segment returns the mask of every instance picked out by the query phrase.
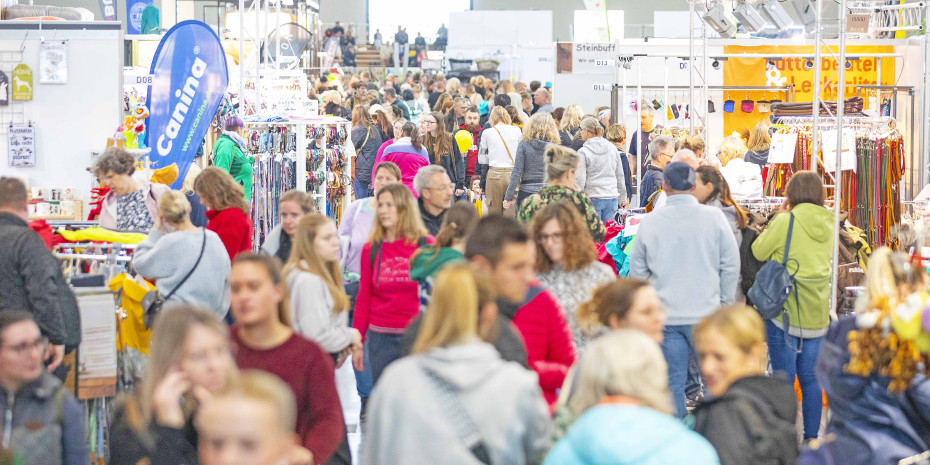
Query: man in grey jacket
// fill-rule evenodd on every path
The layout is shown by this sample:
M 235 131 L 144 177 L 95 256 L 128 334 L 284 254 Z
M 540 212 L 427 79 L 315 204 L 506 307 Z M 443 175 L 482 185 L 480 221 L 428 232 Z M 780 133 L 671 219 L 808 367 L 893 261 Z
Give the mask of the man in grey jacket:
M 651 281 L 666 309 L 667 318 L 662 349 L 668 363 L 669 383 L 678 416 L 686 416 L 685 387 L 687 382 L 689 360 L 695 357 L 692 335 L 692 326 L 721 306 L 734 302 L 740 267 L 739 252 L 731 229 L 723 213 L 717 208 L 700 204 L 692 194 L 695 183 L 695 170 L 683 162 L 668 163 L 664 171 L 664 189 L 668 196 L 665 207 L 648 214 L 642 219 L 630 256 L 630 276 Z
M 19 179 L 3 176 L 0 180 L 0 311 L 21 310 L 31 313 L 43 334 L 51 343 L 49 370 L 54 370 L 61 362 L 64 356 L 65 329 L 63 324 L 62 303 L 59 293 L 59 281 L 61 273 L 59 263 L 46 247 L 44 241 L 27 225 L 28 215 L 26 186 Z

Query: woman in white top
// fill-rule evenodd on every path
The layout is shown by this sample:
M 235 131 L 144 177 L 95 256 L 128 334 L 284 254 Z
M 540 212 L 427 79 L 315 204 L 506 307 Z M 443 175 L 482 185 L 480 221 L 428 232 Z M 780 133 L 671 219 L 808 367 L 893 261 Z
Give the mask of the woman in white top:
M 361 336 L 358 331 L 348 326 L 349 299 L 343 289 L 341 268 L 339 264 L 340 248 L 336 227 L 332 220 L 320 214 L 307 214 L 301 219 L 294 240 L 293 250 L 284 270 L 290 292 L 290 306 L 292 314 L 292 325 L 296 332 L 315 342 L 332 355 L 337 367 L 356 350 L 362 350 Z
M 483 172 L 481 187 L 485 192 L 486 196 L 485 204 L 491 214 L 504 212 L 503 202 L 514 165 L 514 159 L 522 134 L 520 128 L 512 125 L 512 120 L 504 107 L 496 106 L 491 110 L 489 120 L 491 127 L 483 133 L 479 148 L 478 164 L 488 166 Z M 512 217 L 515 213 L 515 207 L 511 207 L 506 213 Z

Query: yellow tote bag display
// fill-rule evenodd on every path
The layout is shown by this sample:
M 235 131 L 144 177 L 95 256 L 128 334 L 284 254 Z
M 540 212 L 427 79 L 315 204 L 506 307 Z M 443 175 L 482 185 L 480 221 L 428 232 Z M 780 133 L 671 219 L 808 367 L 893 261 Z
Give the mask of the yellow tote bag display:
M 124 272 L 113 278 L 109 284 L 109 289 L 118 296 L 117 301 L 119 307 L 117 315 L 117 349 L 119 354 L 118 375 L 121 388 L 125 388 L 133 384 L 143 376 L 147 364 L 151 334 L 151 330 L 146 328 L 143 321 L 144 310 L 141 304 L 143 298 L 149 290 L 154 290 L 155 286 L 145 282 L 144 287 Z

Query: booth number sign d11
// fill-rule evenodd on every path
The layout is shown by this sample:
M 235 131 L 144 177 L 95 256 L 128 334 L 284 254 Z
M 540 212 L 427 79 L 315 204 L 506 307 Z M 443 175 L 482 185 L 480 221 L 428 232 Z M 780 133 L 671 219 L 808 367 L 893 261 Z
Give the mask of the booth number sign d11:
M 29 167 L 36 165 L 35 136 L 35 127 L 30 126 L 10 126 L 8 136 L 8 157 L 10 166 Z

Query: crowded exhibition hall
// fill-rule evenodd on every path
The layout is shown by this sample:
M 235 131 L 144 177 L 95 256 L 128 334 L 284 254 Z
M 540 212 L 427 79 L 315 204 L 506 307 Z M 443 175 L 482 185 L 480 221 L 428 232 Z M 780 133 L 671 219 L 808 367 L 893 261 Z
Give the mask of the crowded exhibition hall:
M 930 66 L 929 3 L 923 0 L 238 0 L 0 0 L 0 150 L 7 151 L 0 181 L 0 465 L 930 465 Z

